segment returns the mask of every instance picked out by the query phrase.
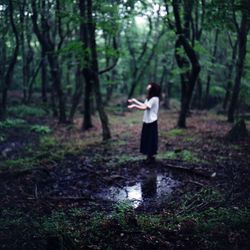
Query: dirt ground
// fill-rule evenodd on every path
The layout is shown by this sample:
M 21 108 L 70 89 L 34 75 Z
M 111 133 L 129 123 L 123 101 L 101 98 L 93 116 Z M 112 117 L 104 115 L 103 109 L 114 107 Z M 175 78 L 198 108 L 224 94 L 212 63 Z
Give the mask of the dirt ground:
M 224 207 L 237 210 L 249 208 L 250 180 L 250 139 L 247 137 L 233 143 L 227 140 L 226 135 L 233 125 L 226 122 L 225 117 L 207 111 L 193 111 L 187 121 L 187 129 L 180 130 L 175 127 L 178 115 L 176 111 L 161 110 L 159 122 L 159 151 L 154 163 L 147 164 L 139 151 L 139 147 L 142 113 L 138 111 L 122 113 L 113 112 L 109 113 L 112 138 L 109 142 L 102 142 L 100 122 L 97 117 L 93 117 L 94 127 L 85 133 L 81 131 L 81 117 L 76 118 L 73 125 L 62 125 L 45 117 L 26 117 L 27 124 L 40 124 L 49 126 L 51 130 L 50 134 L 40 135 L 24 127 L 14 128 L 6 128 L 1 132 L 5 138 L 0 142 L 1 158 L 0 182 L 1 218 L 0 243 L 2 249 L 50 249 L 47 245 L 56 245 L 54 249 L 85 249 L 187 249 L 191 248 L 200 249 L 247 249 L 248 234 L 245 228 L 232 230 L 224 229 L 224 222 L 218 224 L 227 237 L 219 246 L 210 242 L 220 242 L 219 229 L 208 238 L 198 235 L 194 228 L 197 222 L 188 219 L 178 224 L 180 229 L 166 230 L 155 223 L 152 233 L 145 233 L 142 224 L 138 225 L 140 216 L 160 216 L 165 219 L 167 214 L 175 216 L 191 214 Z M 37 228 L 41 227 L 28 222 L 50 217 L 58 211 L 77 211 L 84 211 L 74 224 L 57 231 L 55 240 Z M 98 230 L 94 226 L 92 219 L 96 217 L 96 213 L 104 213 L 106 217 L 99 218 Z M 91 241 L 86 239 L 92 231 L 100 230 L 100 235 L 96 235 Z M 119 210 L 116 214 L 120 215 L 118 222 L 111 216 L 117 208 L 117 203 Z M 127 230 L 121 222 L 122 215 L 119 211 L 124 211 Z M 224 195 L 210 200 L 209 200 L 214 191 Z M 66 235 L 78 231 L 78 236 L 70 236 L 70 241 L 65 235 Z M 112 232 L 107 237 L 101 236 L 105 230 Z M 59 223 L 58 229 L 61 224 L 55 218 L 52 224 Z M 115 239 L 108 245 L 109 236 Z M 45 231 L 50 233 L 47 222 Z M 191 243 L 194 239 L 198 239 L 197 244 Z M 81 218 L 84 222 L 78 229 Z M 124 205 L 126 201 L 131 202 L 129 206 Z M 59 247 L 62 240 L 64 248 Z M 246 122 L 249 132 L 250 123 Z M 29 164 L 26 168 L 25 159 Z M 249 222 L 249 216 L 244 219 Z M 26 242 L 40 242 L 32 244 Z M 183 205 L 186 200 L 188 205 Z

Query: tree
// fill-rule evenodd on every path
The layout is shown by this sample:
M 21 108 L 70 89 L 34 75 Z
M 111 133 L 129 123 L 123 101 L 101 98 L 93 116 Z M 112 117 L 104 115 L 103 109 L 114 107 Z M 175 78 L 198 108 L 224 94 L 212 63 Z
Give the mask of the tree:
M 15 40 L 15 45 L 14 50 L 5 74 L 4 77 L 2 91 L 2 96 L 0 108 L 0 119 L 5 119 L 6 115 L 7 104 L 8 90 L 10 86 L 12 81 L 14 68 L 16 64 L 19 50 L 19 38 L 17 29 L 16 25 L 14 21 L 14 13 L 13 4 L 12 0 L 9 0 L 7 10 L 10 23 L 14 34 Z
M 102 126 L 102 131 L 103 139 L 106 140 L 110 138 L 111 134 L 109 129 L 108 118 L 104 109 L 100 87 L 98 61 L 97 49 L 96 42 L 96 36 L 95 32 L 96 28 L 95 20 L 93 18 L 93 9 L 92 0 L 85 0 L 83 1 L 79 1 L 79 4 L 81 16 L 81 37 L 84 48 L 86 53 L 83 70 L 83 74 L 86 82 L 85 87 L 85 108 L 84 112 L 88 112 L 88 116 L 91 117 L 90 110 L 90 94 L 93 89 L 95 95 L 96 105 L 98 111 Z M 84 117 L 86 119 L 86 113 Z M 83 121 L 86 122 L 86 120 Z
M 193 0 L 186 0 L 184 7 L 184 26 L 183 28 L 180 12 L 180 4 L 179 0 L 173 0 L 172 3 L 175 21 L 175 27 L 177 36 L 175 46 L 175 55 L 178 66 L 182 71 L 181 76 L 181 109 L 179 115 L 178 121 L 177 123 L 178 127 L 185 128 L 186 126 L 186 119 L 194 87 L 198 77 L 200 71 L 200 67 L 197 55 L 189 41 L 190 37 L 191 16 L 193 5 Z M 185 51 L 185 55 L 182 54 L 181 49 L 182 47 Z M 191 63 L 191 69 L 188 68 Z
M 40 43 L 48 58 L 50 68 L 51 76 L 53 83 L 53 87 L 56 91 L 59 102 L 59 122 L 64 123 L 66 122 L 66 118 L 65 103 L 64 93 L 61 84 L 61 75 L 58 57 L 57 50 L 62 45 L 63 39 L 61 32 L 61 28 L 60 17 L 58 20 L 58 31 L 60 35 L 60 39 L 57 45 L 56 39 L 51 39 L 52 34 L 51 33 L 52 28 L 48 22 L 48 20 L 45 15 L 46 11 L 46 4 L 45 0 L 41 0 L 42 9 L 41 10 L 41 29 L 38 23 L 38 18 L 37 5 L 35 0 L 32 0 L 32 20 L 35 33 Z M 59 11 L 60 8 L 59 1 L 56 1 L 56 7 Z
M 236 73 L 233 90 L 231 101 L 229 106 L 228 115 L 228 121 L 230 122 L 234 122 L 234 116 L 238 100 L 241 84 L 242 75 L 243 75 L 245 57 L 246 57 L 247 36 L 249 29 L 250 25 L 249 14 L 246 10 L 248 5 L 248 1 L 246 0 L 241 0 L 240 3 L 241 15 L 241 19 L 240 26 L 237 22 L 236 17 L 234 18 L 235 22 L 234 22 L 236 27 L 238 40 L 238 59 L 236 65 Z

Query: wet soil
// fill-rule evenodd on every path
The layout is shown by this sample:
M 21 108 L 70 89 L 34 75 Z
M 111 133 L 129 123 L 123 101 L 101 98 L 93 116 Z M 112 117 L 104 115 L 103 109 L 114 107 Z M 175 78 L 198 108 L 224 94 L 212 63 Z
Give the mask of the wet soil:
M 178 204 L 184 195 L 190 192 L 197 192 L 202 189 L 211 187 L 217 189 L 226 194 L 229 205 L 238 206 L 245 204 L 250 197 L 250 170 L 249 166 L 250 158 L 250 138 L 245 138 L 233 145 L 224 138 L 231 126 L 216 116 L 208 116 L 196 112 L 189 119 L 188 129 L 182 134 L 173 136 L 160 134 L 159 154 L 170 151 L 175 153 L 175 157 L 171 159 L 157 157 L 155 162 L 148 164 L 142 158 L 138 158 L 140 124 L 136 123 L 118 125 L 115 117 L 112 125 L 113 139 L 106 143 L 98 142 L 84 147 L 80 154 L 67 156 L 62 160 L 39 166 L 27 170 L 17 169 L 5 170 L 0 172 L 0 197 L 2 209 L 16 208 L 28 213 L 33 212 L 41 215 L 48 215 L 59 209 L 82 208 L 89 213 L 98 211 L 111 212 L 116 204 L 122 201 L 130 201 L 135 211 L 151 214 L 156 214 L 166 210 L 171 206 L 172 202 Z M 12 149 L 5 155 L 1 154 L 2 160 L 8 158 L 13 159 L 26 154 L 25 148 L 28 144 L 35 148 L 39 140 L 39 135 L 27 130 L 10 130 L 6 131 L 7 139 L 0 143 L 1 153 L 8 148 Z M 74 128 L 68 128 L 55 122 L 49 123 L 53 129 L 53 133 L 62 142 L 66 141 L 89 140 L 99 134 L 100 124 L 95 120 L 95 128 L 88 133 L 83 134 L 80 130 L 80 122 L 76 119 Z M 163 114 L 159 124 L 160 131 L 169 131 L 175 127 L 176 113 L 168 112 Z M 196 154 L 199 161 L 182 158 L 180 153 L 186 150 Z M 125 117 L 117 119 L 128 119 Z M 33 122 L 38 123 L 39 119 Z

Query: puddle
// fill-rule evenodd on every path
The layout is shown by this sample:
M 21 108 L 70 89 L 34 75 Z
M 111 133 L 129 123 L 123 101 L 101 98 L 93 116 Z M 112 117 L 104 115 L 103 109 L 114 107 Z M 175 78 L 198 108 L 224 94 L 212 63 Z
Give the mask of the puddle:
M 172 177 L 171 173 L 151 173 L 144 175 L 141 180 L 131 185 L 127 183 L 124 187 L 118 186 L 112 186 L 108 188 L 103 189 L 97 196 L 100 198 L 111 201 L 116 202 L 126 201 L 130 201 L 133 207 L 135 208 L 139 207 L 142 203 L 145 203 L 155 201 L 161 201 L 166 199 L 170 197 L 175 188 L 177 188 L 182 183 Z

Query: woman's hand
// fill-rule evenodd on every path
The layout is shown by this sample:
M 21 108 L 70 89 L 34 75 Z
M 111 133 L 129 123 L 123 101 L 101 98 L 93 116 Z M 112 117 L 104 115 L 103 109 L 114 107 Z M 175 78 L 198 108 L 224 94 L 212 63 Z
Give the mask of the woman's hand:
M 133 101 L 133 99 L 128 99 L 128 103 L 132 103 Z
M 127 106 L 129 109 L 133 109 L 135 106 L 136 105 L 132 104 Z

